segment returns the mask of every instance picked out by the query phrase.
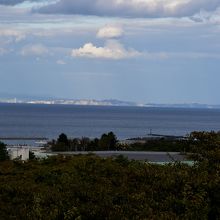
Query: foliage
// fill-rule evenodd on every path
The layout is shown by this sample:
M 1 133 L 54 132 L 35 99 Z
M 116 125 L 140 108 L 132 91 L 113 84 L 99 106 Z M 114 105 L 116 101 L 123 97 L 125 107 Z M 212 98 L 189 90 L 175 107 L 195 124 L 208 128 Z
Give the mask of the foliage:
M 52 151 L 68 151 L 69 149 L 69 141 L 66 134 L 62 133 L 61 133 L 58 138 L 56 142 L 52 145 Z
M 34 160 L 23 164 L 19 162 L 11 161 L 5 161 L 0 164 L 0 219 L 31 219 L 35 220 L 70 219 L 95 219 L 106 219 L 111 220 L 120 219 L 124 220 L 133 219 L 208 219 L 220 219 L 220 170 L 218 158 L 214 153 L 218 154 L 219 147 L 218 138 L 215 134 L 198 133 L 192 135 L 190 139 L 190 149 L 194 151 L 193 156 L 198 158 L 198 162 L 191 166 L 178 163 L 163 166 L 131 161 L 121 156 L 114 158 L 103 159 L 93 155 L 81 156 L 83 155 L 68 157 L 60 156 L 52 157 L 42 160 Z
M 129 151 L 158 151 L 189 152 L 189 142 L 186 140 L 171 140 L 162 138 L 158 139 L 150 139 L 136 140 L 130 142 L 132 143 L 123 144 L 118 141 L 116 135 L 112 132 L 102 134 L 100 138 L 91 139 L 86 137 L 70 139 L 67 139 L 67 136 L 65 134 L 61 134 L 57 140 L 53 140 L 50 144 L 52 151 L 103 151 L 108 150 Z M 60 138 L 64 136 L 66 138 Z
M 118 144 L 117 149 L 118 147 L 118 150 L 138 151 L 159 151 L 178 152 L 185 152 L 189 151 L 189 147 L 188 142 L 187 140 L 172 140 L 161 138 L 159 139 L 149 139 L 138 141 L 139 140 L 130 142 L 132 143 L 124 144 Z
M 220 139 L 220 133 L 210 132 L 193 132 L 185 139 L 168 139 L 164 138 L 152 139 L 146 139 L 128 140 L 126 144 L 118 141 L 116 136 L 113 132 L 109 132 L 109 133 L 101 135 L 101 138 L 90 139 L 86 137 L 70 139 L 67 139 L 67 136 L 65 134 L 61 134 L 57 140 L 57 141 L 53 140 L 50 144 L 53 151 L 92 151 L 105 150 L 142 151 L 159 151 L 176 152 L 180 152 L 187 153 L 185 152 L 197 153 L 200 151 L 200 156 L 207 157 L 207 150 L 214 161 L 215 156 L 219 156 L 220 152 L 216 154 L 217 149 L 219 149 Z M 216 155 L 212 155 L 214 150 L 215 154 Z M 204 154 L 201 154 L 201 149 Z M 206 147 L 207 149 L 203 148 Z M 199 158 L 196 159 L 199 160 Z
M 100 149 L 105 150 L 116 150 L 116 147 L 117 139 L 114 133 L 112 132 L 107 133 L 109 134 L 104 134 L 100 137 L 102 138 L 100 139 L 98 144 Z
M 57 142 L 58 140 L 58 143 L 68 144 L 68 139 L 66 134 L 62 133 L 59 135 Z
M 192 156 L 198 161 L 203 162 L 205 161 L 211 163 L 209 164 L 210 166 L 215 165 L 219 165 L 220 163 L 220 134 L 215 132 L 192 132 L 189 139 L 190 152 L 194 153 Z
M 103 134 L 100 139 L 96 138 L 92 140 L 86 137 L 82 137 L 81 139 L 77 138 L 72 139 L 68 139 L 66 135 L 64 134 L 59 135 L 57 141 L 51 141 L 53 142 L 49 143 L 52 151 L 86 151 L 105 150 L 116 150 L 117 146 L 116 147 L 117 142 L 117 139 L 114 133 L 112 132 L 107 133 L 109 134 Z
M 35 152 L 29 151 L 29 160 L 33 160 L 37 158 L 36 157 L 34 153 Z
M 9 159 L 9 158 L 6 146 L 4 143 L 0 142 L 0 161 L 3 161 Z
M 220 133 L 212 132 L 192 132 L 189 139 L 190 147 L 190 153 L 191 151 L 190 158 L 191 158 L 198 162 L 198 164 L 201 169 L 202 170 L 206 170 L 209 174 L 209 184 L 207 185 L 208 191 L 209 200 L 212 205 L 211 206 L 209 212 L 209 219 L 220 219 L 220 163 Z

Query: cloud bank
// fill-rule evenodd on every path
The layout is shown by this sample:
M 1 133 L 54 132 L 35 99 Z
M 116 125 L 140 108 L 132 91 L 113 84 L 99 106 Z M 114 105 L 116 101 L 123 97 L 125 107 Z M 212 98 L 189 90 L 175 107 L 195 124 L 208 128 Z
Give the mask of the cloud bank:
M 0 0 L 0 5 L 11 5 L 11 6 L 19 4 L 26 1 L 26 0 Z M 47 2 L 44 0 L 28 0 L 30 2 L 40 2 L 44 1 Z
M 10 37 L 14 38 L 16 42 L 18 42 L 25 39 L 26 38 L 26 34 L 24 32 L 16 30 L 10 29 L 0 29 L 0 37 Z
M 100 38 L 117 38 L 122 36 L 123 34 L 123 29 L 121 27 L 111 26 L 106 26 L 100 29 L 99 30 L 97 33 L 97 37 Z
M 88 15 L 107 16 L 130 17 L 176 17 L 191 16 L 198 13 L 202 10 L 209 11 L 213 11 L 220 7 L 220 0 L 107 0 L 109 1 L 103 0 L 61 0 L 56 3 L 48 5 L 38 9 L 38 12 L 45 13 L 75 14 Z
M 71 53 L 72 57 L 96 58 L 107 59 L 119 60 L 120 59 L 125 59 L 139 56 L 141 53 L 132 49 L 128 49 L 128 50 L 123 47 L 123 45 L 116 41 L 110 40 L 112 41 L 107 41 L 106 45 L 103 47 L 98 47 L 94 45 L 91 43 L 87 43 L 82 47 L 81 47 L 78 49 L 73 49 Z
M 24 2 L 24 0 L 0 0 L 0 5 L 14 5 Z
M 41 56 L 49 54 L 49 52 L 48 48 L 41 44 L 35 44 L 33 45 L 28 45 L 22 48 L 21 52 L 20 53 L 21 55 L 26 56 L 32 56 L 36 55 L 37 56 Z

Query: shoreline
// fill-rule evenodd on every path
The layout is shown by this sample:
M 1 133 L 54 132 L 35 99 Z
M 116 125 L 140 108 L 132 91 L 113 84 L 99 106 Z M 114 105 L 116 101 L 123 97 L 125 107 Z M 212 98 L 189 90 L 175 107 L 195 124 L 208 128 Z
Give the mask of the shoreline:
M 108 104 L 94 103 L 96 104 L 82 103 L 62 103 L 51 101 L 45 101 L 41 102 L 35 101 L 37 102 L 31 102 L 27 101 L 27 102 L 20 101 L 14 102 L 0 101 L 0 105 L 24 105 L 43 106 L 65 106 L 94 107 L 117 107 L 126 108 L 126 107 L 130 108 L 135 107 L 133 108 L 138 108 L 157 109 L 181 109 L 200 110 L 220 110 L 220 105 L 198 104 L 196 103 L 188 104 Z

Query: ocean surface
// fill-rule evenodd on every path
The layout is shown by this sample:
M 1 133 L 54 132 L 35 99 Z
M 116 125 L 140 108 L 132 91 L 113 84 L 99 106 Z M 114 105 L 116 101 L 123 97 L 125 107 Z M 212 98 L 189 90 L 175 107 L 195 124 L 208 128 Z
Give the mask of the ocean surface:
M 129 107 L 114 107 L 92 106 L 55 105 L 42 105 L 20 104 L 0 104 L 0 137 L 45 137 L 51 139 L 57 138 L 60 133 L 65 133 L 70 137 L 99 137 L 106 132 L 113 131 L 119 139 L 123 139 L 135 137 L 143 137 L 150 133 L 150 128 L 154 134 L 155 133 L 171 135 L 185 135 L 193 131 L 212 131 L 210 130 L 219 131 L 220 129 L 220 110 L 216 109 L 193 109 L 159 108 Z

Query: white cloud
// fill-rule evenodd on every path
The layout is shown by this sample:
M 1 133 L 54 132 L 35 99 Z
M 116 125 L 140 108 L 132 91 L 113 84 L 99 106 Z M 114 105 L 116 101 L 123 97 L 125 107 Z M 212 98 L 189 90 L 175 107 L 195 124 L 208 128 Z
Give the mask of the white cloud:
M 216 25 L 220 24 L 220 8 L 219 8 L 212 12 L 202 11 L 201 11 L 193 16 L 191 17 L 190 17 L 193 21 L 198 22 L 205 23 L 214 24 L 218 24 Z
M 18 42 L 25 39 L 26 38 L 26 34 L 22 31 L 15 30 L 9 29 L 0 29 L 0 37 L 10 37 L 14 38 L 16 42 Z
M 72 1 L 68 0 L 61 0 L 54 4 L 48 5 L 39 9 L 43 13 L 51 13 L 74 14 L 94 15 L 103 16 L 136 17 L 176 17 L 191 16 L 203 10 L 209 11 L 213 11 L 219 7 L 220 7 L 220 0 L 107 0 L 93 0 L 95 1 L 87 0 L 76 0 Z
M 100 38 L 117 38 L 123 35 L 123 29 L 120 27 L 107 25 L 107 26 L 104 27 L 100 29 L 99 30 L 97 33 L 97 37 Z
M 110 40 L 112 41 L 107 41 L 106 45 L 103 47 L 98 47 L 90 43 L 85 44 L 84 46 L 78 49 L 73 49 L 71 55 L 74 57 L 81 57 L 94 58 L 113 59 L 115 60 L 120 59 L 124 59 L 129 58 L 136 57 L 141 55 L 141 53 L 132 49 L 128 49 L 128 50 L 123 47 L 123 45 L 116 41 Z
M 21 55 L 25 56 L 32 55 L 40 56 L 49 54 L 49 52 L 48 48 L 41 44 L 36 44 L 32 45 L 28 45 L 22 48 L 21 53 L 20 51 Z

